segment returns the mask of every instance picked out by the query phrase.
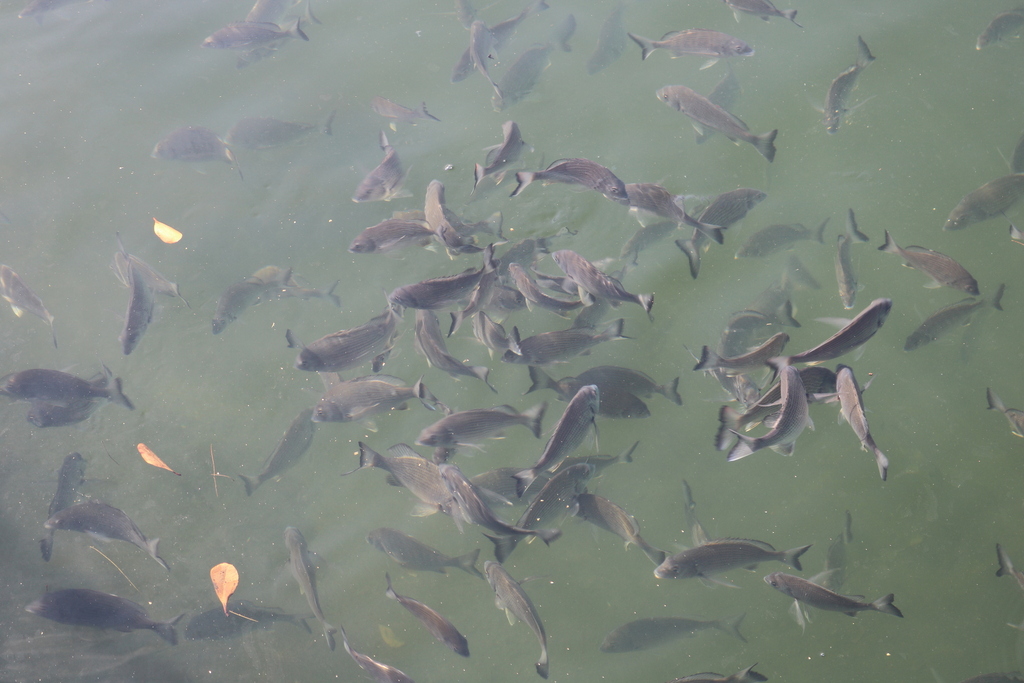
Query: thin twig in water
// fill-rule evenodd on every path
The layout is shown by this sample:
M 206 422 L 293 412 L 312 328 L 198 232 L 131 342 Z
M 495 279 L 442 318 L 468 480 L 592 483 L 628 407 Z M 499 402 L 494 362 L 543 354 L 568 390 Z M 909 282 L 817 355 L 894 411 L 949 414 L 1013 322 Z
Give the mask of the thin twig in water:
M 94 546 L 88 546 L 97 552 L 105 559 L 113 565 L 137 592 L 141 592 L 135 585 L 119 567 L 107 556 Z

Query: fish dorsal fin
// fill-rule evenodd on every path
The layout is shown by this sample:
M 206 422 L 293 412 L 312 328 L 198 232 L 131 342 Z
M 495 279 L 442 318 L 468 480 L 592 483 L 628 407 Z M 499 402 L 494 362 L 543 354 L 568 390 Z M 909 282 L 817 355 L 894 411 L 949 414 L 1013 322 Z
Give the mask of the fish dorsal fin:
M 511 415 L 518 415 L 520 412 L 513 407 L 504 403 L 503 405 L 496 406 L 491 410 L 504 413 Z
M 349 380 L 352 382 L 379 381 L 395 386 L 406 386 L 405 381 L 397 377 L 384 374 L 375 374 L 373 375 L 363 376 Z
M 425 459 L 410 446 L 404 443 L 398 443 L 388 448 L 387 451 L 394 457 L 413 457 L 421 459 Z
M 741 542 L 751 544 L 767 551 L 774 552 L 777 550 L 772 545 L 762 541 L 740 538 L 734 538 L 728 537 L 726 538 L 720 538 L 709 542 L 709 545 L 725 542 Z

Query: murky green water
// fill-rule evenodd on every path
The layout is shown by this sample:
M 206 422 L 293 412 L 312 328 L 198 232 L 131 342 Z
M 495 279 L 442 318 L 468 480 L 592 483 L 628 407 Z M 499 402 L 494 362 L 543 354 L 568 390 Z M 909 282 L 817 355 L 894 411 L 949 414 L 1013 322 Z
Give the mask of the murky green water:
M 472 196 L 472 168 L 511 117 L 531 146 L 520 166 L 536 170 L 561 157 L 586 157 L 609 167 L 626 182 L 660 182 L 673 192 L 708 196 L 746 185 L 770 196 L 706 255 L 697 281 L 669 239 L 644 253 L 625 281 L 631 291 L 657 293 L 653 325 L 635 305 L 619 308 L 629 336 L 552 371 L 562 377 L 599 364 L 629 365 L 665 381 L 681 374 L 682 409 L 654 396 L 647 420 L 600 421 L 600 451 L 615 454 L 640 439 L 634 463 L 612 467 L 590 488 L 635 514 L 648 541 L 671 551 L 691 541 L 683 529 L 681 479 L 689 480 L 711 535 L 757 538 L 784 549 L 813 542 L 803 575 L 817 573 L 848 509 L 855 531 L 844 590 L 873 599 L 892 591 L 906 618 L 817 612 L 804 634 L 787 613 L 789 601 L 760 579 L 775 566 L 728 574 L 741 590 L 654 579 L 648 558 L 574 519 L 554 546 L 523 545 L 506 566 L 536 602 L 549 636 L 552 680 L 663 681 L 705 670 L 730 674 L 754 663 L 772 681 L 957 681 L 976 674 L 1022 667 L 1019 633 L 1004 625 L 1024 618 L 1024 597 L 1010 578 L 996 579 L 996 541 L 1023 565 L 1021 447 L 1001 415 L 986 410 L 985 386 L 1022 408 L 1020 271 L 1024 248 L 1009 241 L 1002 218 L 944 234 L 945 216 L 963 195 L 1006 171 L 1005 161 L 1022 129 L 1019 40 L 976 52 L 973 41 L 1002 3 L 860 1 L 797 4 L 804 31 L 785 21 L 734 20 L 717 0 L 627 5 L 626 29 L 653 38 L 675 28 L 706 27 L 731 33 L 755 46 L 756 56 L 733 61 L 744 91 L 734 109 L 757 133 L 779 128 L 775 163 L 719 136 L 698 148 L 687 119 L 655 100 L 654 90 L 673 83 L 708 92 L 726 71 L 659 51 L 642 63 L 632 41 L 618 61 L 592 77 L 583 69 L 611 3 L 561 2 L 527 20 L 493 69 L 495 74 L 572 12 L 578 26 L 571 53 L 555 52 L 533 96 L 502 113 L 492 111 L 490 86 L 477 74 L 453 85 L 448 74 L 469 40 L 447 2 L 317 3 L 308 41 L 287 43 L 274 57 L 239 70 L 233 53 L 199 48 L 204 37 L 249 11 L 245 2 L 109 1 L 60 8 L 37 24 L 9 3 L 0 16 L 1 260 L 21 274 L 54 314 L 61 350 L 54 352 L 45 323 L 1 312 L 2 374 L 32 367 L 61 368 L 89 377 L 103 361 L 123 380 L 135 412 L 110 404 L 81 425 L 40 430 L 25 421 L 24 402 L 0 407 L 1 680 L 365 680 L 348 656 L 287 623 L 237 640 L 164 644 L 150 633 L 101 633 L 47 622 L 23 610 L 49 588 L 88 587 L 135 599 L 159 620 L 216 607 L 207 570 L 226 560 L 240 569 L 239 597 L 303 614 L 307 606 L 286 568 L 283 528 L 297 525 L 321 559 L 320 594 L 327 620 L 345 625 L 355 647 L 425 682 L 533 680 L 538 645 L 525 625 L 508 626 L 487 585 L 459 571 L 447 577 L 403 571 L 363 541 L 369 529 L 392 525 L 453 555 L 491 546 L 474 528 L 460 536 L 448 517 L 412 518 L 413 498 L 372 469 L 340 477 L 355 466 L 358 440 L 380 450 L 415 436 L 438 416 L 416 405 L 367 425 L 324 424 L 300 464 L 247 499 L 239 482 L 211 476 L 211 447 L 220 473 L 255 475 L 294 416 L 320 396 L 319 379 L 294 369 L 284 330 L 308 340 L 364 322 L 384 308 L 383 289 L 479 265 L 478 259 L 408 249 L 400 259 L 347 253 L 354 234 L 400 210 L 416 209 L 431 178 L 445 182 L 449 206 L 477 221 L 500 209 L 509 239 L 579 230 L 565 245 L 594 260 L 614 258 L 638 224 L 625 210 L 594 193 L 537 184 L 510 201 L 510 181 Z M 794 250 L 823 286 L 794 295 L 801 329 L 791 331 L 793 352 L 812 346 L 833 331 L 815 318 L 846 315 L 835 291 L 832 244 L 850 206 L 872 241 L 852 247 L 862 290 L 855 311 L 879 296 L 894 299 L 893 315 L 853 365 L 859 377 L 876 376 L 866 396 L 873 434 L 893 463 L 886 483 L 831 405 L 811 408 L 817 429 L 803 434 L 791 459 L 767 451 L 733 464 L 711 446 L 723 393 L 713 380 L 691 372 L 690 350 L 715 341 L 726 320 L 780 275 L 788 256 L 735 261 L 737 245 L 765 224 L 831 220 L 824 245 L 803 241 Z M 921 244 L 956 257 L 978 278 L 984 296 L 1006 282 L 1005 311 L 978 318 L 965 362 L 961 333 L 909 354 L 902 341 L 932 310 L 962 298 L 951 289 L 923 289 L 925 277 L 875 249 L 887 228 L 901 245 Z M 169 574 L 137 548 L 58 531 L 52 561 L 43 564 L 37 547 L 60 460 L 74 450 L 89 461 L 83 493 L 122 508 L 160 545 Z M 243 115 L 318 122 L 337 109 L 333 135 L 275 149 L 236 152 L 245 180 L 226 164 L 173 163 L 149 158 L 155 142 L 178 125 L 203 125 L 222 133 Z M 412 351 L 412 313 L 388 371 L 413 382 L 419 374 L 438 398 L 457 410 L 508 402 L 521 409 L 546 398 L 552 425 L 565 404 L 532 393 L 525 368 L 490 360 L 465 327 L 448 345 L 455 356 L 491 365 L 497 398 L 480 381 L 455 382 Z M 124 357 L 117 342 L 127 297 L 109 270 L 117 230 L 130 250 L 178 282 L 192 309 L 167 298 L 135 353 Z M 268 263 L 291 268 L 317 288 L 340 278 L 341 311 L 322 300 L 271 302 L 248 310 L 218 337 L 209 330 L 216 299 L 225 288 Z M 363 205 L 349 200 L 361 177 L 381 160 L 375 137 L 386 124 L 368 108 L 374 94 L 411 106 L 423 100 L 440 120 L 386 131 L 406 166 L 412 198 Z M 604 654 L 598 648 L 607 631 L 636 617 L 677 615 L 716 618 L 743 613 L 746 642 L 708 633 L 642 653 Z M 859 34 L 878 59 L 862 74 L 854 102 L 874 97 L 830 137 L 816 112 L 832 79 L 854 61 Z M 386 569 L 398 590 L 440 609 L 468 636 L 473 657 L 464 661 L 443 648 L 383 592 Z M 520 429 L 456 460 L 467 473 L 534 462 L 543 445 Z M 509 320 L 526 334 L 558 328 L 562 321 L 545 311 L 522 312 Z M 179 478 L 143 464 L 134 449 L 143 441 L 183 475 Z M 158 243 L 150 230 L 153 215 L 186 233 L 175 247 Z M 503 0 L 478 12 L 490 25 L 520 12 L 521 3 Z M 391 628 L 403 646 L 386 645 L 381 627 Z M 90 546 L 101 547 L 137 588 Z

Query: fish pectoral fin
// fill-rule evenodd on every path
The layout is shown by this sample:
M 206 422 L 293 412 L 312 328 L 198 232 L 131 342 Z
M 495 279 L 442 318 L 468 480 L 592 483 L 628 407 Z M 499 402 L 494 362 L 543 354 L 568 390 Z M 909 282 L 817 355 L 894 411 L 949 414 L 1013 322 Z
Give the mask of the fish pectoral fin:
M 719 61 L 719 57 L 712 57 L 705 62 L 698 70 L 704 70 L 711 67 Z
M 707 576 L 700 576 L 699 579 L 704 585 L 709 587 L 713 587 L 712 584 L 720 585 L 725 587 L 734 588 L 739 588 L 739 586 L 727 581 L 721 579 L 717 579 Z
M 105 543 L 110 543 L 113 539 L 98 532 L 94 531 L 87 531 L 86 533 L 93 539 Z
M 516 623 L 517 619 L 511 610 L 506 607 L 504 610 L 510 625 L 514 625 Z
M 415 505 L 411 514 L 415 517 L 424 517 L 432 515 L 438 512 L 439 510 L 438 506 L 425 503 L 419 503 Z
M 780 454 L 786 456 L 791 456 L 793 452 L 794 448 L 794 443 L 788 443 L 786 444 L 779 444 L 771 446 L 771 449 Z
M 857 616 L 857 612 L 855 611 L 849 611 L 843 613 L 851 617 L 855 617 Z

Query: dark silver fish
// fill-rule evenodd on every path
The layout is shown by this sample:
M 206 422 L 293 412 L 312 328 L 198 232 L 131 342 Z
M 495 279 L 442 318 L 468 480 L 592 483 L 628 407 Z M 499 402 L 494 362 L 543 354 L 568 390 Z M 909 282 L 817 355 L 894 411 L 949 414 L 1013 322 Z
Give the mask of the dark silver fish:
M 307 345 L 300 344 L 288 329 L 286 335 L 289 347 L 301 347 L 294 366 L 302 371 L 339 372 L 360 366 L 368 361 L 387 355 L 390 351 L 397 335 L 397 324 L 400 319 L 400 309 L 394 305 L 389 305 L 387 309 L 364 324 L 359 326 L 327 335 Z
M 506 333 L 502 325 L 494 321 L 483 311 L 479 311 L 473 318 L 473 328 L 475 337 L 488 348 L 489 353 L 493 356 L 493 352 L 503 354 L 512 348 L 513 344 Z
M 780 561 L 800 571 L 802 567 L 799 559 L 812 545 L 808 545 L 778 552 L 772 545 L 757 540 L 735 539 L 726 538 L 709 541 L 666 558 L 654 571 L 655 576 L 660 579 L 681 578 L 697 578 L 708 579 L 717 574 L 743 567 L 751 567 L 761 562 L 772 561 Z
M 18 15 L 18 18 L 25 18 L 32 17 L 36 19 L 37 23 L 41 24 L 43 15 L 58 8 L 84 1 L 85 0 L 30 0 L 28 4 L 24 7 Z
M 58 474 L 58 484 L 57 489 L 48 509 L 48 518 L 72 505 L 77 497 L 77 488 L 84 480 L 85 461 L 79 453 L 75 452 L 66 456 Z M 47 537 L 40 540 L 40 549 L 44 561 L 49 561 L 52 551 L 54 530 L 50 529 Z
M 880 298 L 872 301 L 864 310 L 828 339 L 809 350 L 792 356 L 785 356 L 774 359 L 769 363 L 776 367 L 796 363 L 818 363 L 839 357 L 859 347 L 871 339 L 884 323 L 892 308 L 892 299 Z
M 411 109 L 379 96 L 375 96 L 371 100 L 370 106 L 373 111 L 381 116 L 403 123 L 412 123 L 420 119 L 425 119 L 439 121 L 441 120 L 430 114 L 426 108 L 425 102 L 421 102 L 420 106 L 415 109 Z
M 27 606 L 26 611 L 47 619 L 65 624 L 126 632 L 139 629 L 151 629 L 173 646 L 178 642 L 174 626 L 185 614 L 180 615 L 170 620 L 159 622 L 149 618 L 145 608 L 135 602 L 110 594 L 88 589 L 65 589 L 47 593 Z
M 633 294 L 626 291 L 620 282 L 616 278 L 606 275 L 590 262 L 572 250 L 559 250 L 551 254 L 554 261 L 566 275 L 582 290 L 594 297 L 605 298 L 613 302 L 633 302 L 641 306 L 649 316 L 654 302 L 654 294 Z
M 1003 673 L 991 673 L 974 676 L 961 682 L 962 683 L 1024 683 L 1024 677 L 1018 672 L 1007 672 Z
M 485 366 L 468 366 L 450 355 L 447 350 L 437 317 L 431 310 L 417 310 L 416 319 L 416 333 L 414 346 L 419 353 L 425 357 L 429 365 L 436 367 L 453 376 L 471 376 L 480 379 L 493 391 L 498 392 L 488 381 L 489 368 Z
M 309 633 L 310 629 L 303 618 L 274 609 L 260 607 L 246 600 L 229 600 L 226 615 L 224 608 L 219 606 L 196 615 L 185 624 L 183 634 L 186 640 L 220 640 L 239 637 L 254 630 L 270 628 L 277 622 L 286 622 L 301 626 Z
M 789 20 L 797 26 L 802 28 L 803 27 L 794 20 L 798 10 L 779 10 L 768 0 L 723 0 L 733 11 L 734 15 L 738 22 L 740 12 L 745 13 L 760 17 L 762 20 L 767 21 L 772 17 L 781 17 Z
M 562 415 L 556 423 L 540 457 L 533 467 L 523 470 L 515 475 L 517 482 L 517 496 L 521 497 L 537 478 L 540 472 L 554 467 L 578 448 L 592 428 L 596 431 L 596 417 L 598 413 L 600 398 L 600 391 L 596 385 L 587 385 L 580 388 L 568 403 Z
M 115 252 L 112 264 L 112 268 L 119 282 L 126 287 L 130 287 L 129 272 L 131 268 L 144 278 L 154 292 L 165 296 L 181 298 L 187 307 L 191 308 L 180 292 L 178 285 L 171 281 L 150 265 L 135 255 L 120 250 Z
M 751 235 L 735 254 L 735 258 L 758 258 L 765 257 L 780 251 L 792 248 L 797 241 L 813 239 L 820 243 L 824 243 L 823 234 L 829 220 L 827 217 L 817 228 L 812 231 L 801 224 L 776 224 L 770 225 Z
M 377 661 L 367 655 L 357 652 L 351 648 L 344 628 L 339 628 L 345 650 L 360 667 L 369 674 L 378 683 L 414 683 L 413 679 L 395 667 Z
M 952 230 L 961 229 L 969 225 L 1002 215 L 1024 195 L 1024 173 L 1015 173 L 992 180 L 965 196 L 951 212 L 943 230 Z
M 415 571 L 428 571 L 445 574 L 448 567 L 458 568 L 481 579 L 486 578 L 475 566 L 480 553 L 478 548 L 462 556 L 450 557 L 408 535 L 394 529 L 384 527 L 373 530 L 366 536 L 368 542 L 403 567 Z
M 469 657 L 468 641 L 449 620 L 443 617 L 436 611 L 423 603 L 408 597 L 397 594 L 393 589 L 389 574 L 385 574 L 387 585 L 386 596 L 397 601 L 420 621 L 423 625 L 435 638 L 457 654 L 464 657 Z
M 697 220 L 703 224 L 717 225 L 726 228 L 743 219 L 749 211 L 767 196 L 764 192 L 746 188 L 740 189 L 724 193 L 715 198 L 702 212 Z M 708 246 L 708 237 L 703 231 L 695 229 L 690 240 L 675 240 L 676 244 L 687 257 L 691 275 L 695 280 L 700 271 L 701 257 Z M 706 129 L 704 134 L 698 133 L 698 143 L 703 142 L 710 129 Z M 710 96 L 709 100 L 725 109 L 728 109 Z
M 510 196 L 517 196 L 527 186 L 533 182 L 578 184 L 598 192 L 619 204 L 629 205 L 629 197 L 624 183 L 607 168 L 588 159 L 571 158 L 557 160 L 542 171 L 516 172 L 517 185 Z
M 856 87 L 860 73 L 875 59 L 865 42 L 858 35 L 858 55 L 855 64 L 844 71 L 833 80 L 826 95 L 824 107 L 824 118 L 823 122 L 828 132 L 832 134 L 837 132 L 846 114 L 858 105 L 848 108 L 846 103 L 848 97 Z
M 641 227 L 634 234 L 622 247 L 619 257 L 634 266 L 638 264 L 639 253 L 649 248 L 678 229 L 679 225 L 673 221 L 662 221 Z
M 474 191 L 484 177 L 499 173 L 518 160 L 526 144 L 523 140 L 518 125 L 513 121 L 506 121 L 502 126 L 503 139 L 501 144 L 486 149 L 487 155 L 485 159 L 486 166 L 477 163 L 474 168 Z
M 863 393 L 850 367 L 840 364 L 836 371 L 836 390 L 841 409 L 841 415 L 851 427 L 861 443 L 862 449 L 873 453 L 881 479 L 886 480 L 889 463 L 888 459 L 875 443 L 869 428 L 863 401 Z
M 799 602 L 824 610 L 842 612 L 850 616 L 856 616 L 856 612 L 872 610 L 903 618 L 903 613 L 893 604 L 894 594 L 889 594 L 872 602 L 865 602 L 860 598 L 841 595 L 805 579 L 780 572 L 776 572 L 764 577 L 766 583 Z
M 487 60 L 496 58 L 495 36 L 483 21 L 477 20 L 470 25 L 470 43 L 466 52 L 453 70 L 452 83 L 463 79 L 475 70 L 482 74 L 498 93 L 497 85 L 489 72 Z
M 294 285 L 291 268 L 284 269 L 274 266 L 266 266 L 247 278 L 228 287 L 219 297 L 212 323 L 213 334 L 219 334 L 225 327 L 236 319 L 245 309 L 263 302 L 278 299 L 285 288 Z
M 752 670 L 756 663 L 737 673 L 727 676 L 712 672 L 700 673 L 676 679 L 668 683 L 761 683 L 768 680 L 767 677 Z
M 674 58 L 692 54 L 711 57 L 700 69 L 709 68 L 721 58 L 740 56 L 752 56 L 755 50 L 745 42 L 727 34 L 705 29 L 689 29 L 680 31 L 670 31 L 657 41 L 631 33 L 627 35 L 642 48 L 642 60 L 646 60 L 654 50 L 663 48 L 668 50 Z
M 789 335 L 784 332 L 778 332 L 762 345 L 741 356 L 731 357 L 723 357 L 716 353 L 707 346 L 703 347 L 700 359 L 693 369 L 694 371 L 715 369 L 722 370 L 729 374 L 742 374 L 762 368 L 766 363 L 768 359 L 779 355 L 789 340 Z
M 281 475 L 295 464 L 305 453 L 312 443 L 315 430 L 315 424 L 312 420 L 313 408 L 307 408 L 300 412 L 293 420 L 273 451 L 264 462 L 262 471 L 255 477 L 239 475 L 245 487 L 247 496 L 251 496 L 256 489 L 268 480 Z
M 458 274 L 430 279 L 396 288 L 387 296 L 390 302 L 407 308 L 424 309 L 436 309 L 446 307 L 458 302 L 467 296 L 471 290 L 478 285 L 482 277 L 497 270 L 499 263 L 493 256 L 493 243 L 483 251 L 483 266 L 478 270 L 470 269 Z
M 683 515 L 687 529 L 689 530 L 693 539 L 695 545 L 701 545 L 709 542 L 710 538 L 705 528 L 696 515 L 696 504 L 690 487 L 686 480 L 682 480 L 683 504 Z M 665 558 L 661 558 L 663 563 Z
M 533 91 L 542 73 L 550 63 L 548 56 L 552 49 L 552 45 L 548 43 L 543 45 L 536 45 L 526 50 L 511 64 L 498 82 L 496 90 L 492 98 L 492 104 L 495 111 L 501 111 L 521 101 Z
M 543 678 L 548 678 L 549 664 L 545 630 L 536 609 L 531 600 L 522 587 L 498 562 L 486 561 L 484 567 L 485 575 L 495 595 L 496 606 L 505 611 L 510 623 L 517 619 L 527 624 L 539 640 L 541 647 L 541 655 L 536 665 L 536 671 Z
M 335 649 L 335 640 L 333 636 L 338 630 L 326 621 L 320 606 L 316 584 L 316 566 L 308 551 L 306 541 L 303 535 L 297 528 L 288 526 L 284 531 L 284 540 L 290 556 L 289 566 L 293 576 L 299 584 L 300 590 L 306 597 L 311 610 L 323 628 L 326 641 L 332 651 Z
M 956 328 L 969 324 L 974 313 L 989 305 L 998 310 L 1003 311 L 1000 302 L 1006 285 L 1001 284 L 993 296 L 989 299 L 968 298 L 942 308 L 930 315 L 907 339 L 904 346 L 904 350 L 909 351 L 914 350 L 936 340 Z
M 319 131 L 326 135 L 332 135 L 332 124 L 335 112 L 332 112 L 324 124 L 309 124 L 286 121 L 269 117 L 246 117 L 234 124 L 227 132 L 225 136 L 227 144 L 252 150 L 265 149 L 288 144 L 304 137 L 311 133 Z
M 931 278 L 930 282 L 924 286 L 931 288 L 946 286 L 964 291 L 975 296 L 979 294 L 978 284 L 974 277 L 961 265 L 955 260 L 950 257 L 923 247 L 917 246 L 899 247 L 892 238 L 888 230 L 885 231 L 885 242 L 878 250 L 896 254 L 904 260 L 906 266 L 922 271 Z
M 1024 573 L 1014 567 L 1009 556 L 997 542 L 996 547 L 999 567 L 996 573 L 997 577 L 1008 575 L 1012 576 L 1017 582 L 1020 588 L 1024 591 Z
M 606 18 L 602 24 L 595 48 L 586 63 L 587 74 L 593 75 L 609 66 L 619 58 L 627 46 L 627 35 L 623 19 L 624 6 L 620 1 Z
M 420 514 L 425 515 L 440 511 L 450 514 L 450 495 L 441 477 L 437 465 L 430 460 L 422 457 L 406 444 L 398 444 L 388 449 L 392 456 L 385 456 L 371 449 L 364 442 L 359 442 L 359 467 L 351 472 L 370 467 L 382 469 L 390 473 L 389 481 L 406 488 L 423 503 Z
M 553 41 L 565 52 L 571 52 L 571 47 L 569 42 L 575 34 L 576 26 L 576 21 L 573 14 L 569 14 L 556 26 L 553 32 Z
M 1016 9 L 996 15 L 979 36 L 976 43 L 976 49 L 980 50 L 989 45 L 1013 37 L 1020 37 L 1022 28 L 1024 28 L 1024 9 Z
M 263 46 L 289 37 L 309 41 L 308 36 L 301 30 L 301 19 L 296 18 L 293 22 L 284 27 L 268 22 L 253 22 L 249 21 L 233 22 L 215 32 L 203 41 L 202 47 L 220 49 L 247 50 Z
M 602 652 L 613 653 L 633 652 L 649 649 L 682 638 L 695 636 L 699 632 L 714 629 L 720 630 L 735 637 L 743 642 L 747 642 L 739 630 L 739 626 L 746 614 L 742 614 L 731 618 L 715 620 L 703 620 L 684 617 L 653 617 L 632 621 L 614 629 L 605 637 L 600 647 Z
M 19 400 L 37 400 L 67 406 L 85 399 L 104 398 L 124 406 L 130 410 L 135 410 L 132 402 L 123 394 L 121 380 L 112 376 L 107 368 L 103 365 L 103 373 L 88 381 L 61 371 L 45 369 L 32 369 L 15 372 L 0 378 L 0 393 Z
M 727 111 L 731 111 L 742 90 L 734 72 L 730 66 L 725 75 L 707 95 L 709 101 Z M 702 144 L 714 135 L 714 129 L 705 129 L 701 131 L 695 131 L 695 143 Z
M 656 565 L 660 565 L 665 559 L 666 553 L 651 546 L 640 535 L 639 526 L 634 518 L 619 506 L 609 500 L 587 492 L 582 492 L 576 498 L 577 510 L 575 515 L 595 525 L 620 537 L 625 542 L 627 549 L 631 542 L 642 550 Z
M 769 162 L 773 161 L 776 151 L 774 144 L 778 131 L 774 130 L 761 135 L 750 133 L 747 124 L 707 98 L 682 85 L 670 85 L 659 89 L 656 93 L 657 99 L 692 119 L 698 132 L 711 129 L 721 133 L 731 140 L 747 142 L 755 147 Z
M 86 399 L 76 399 L 66 404 L 49 402 L 36 399 L 30 401 L 31 406 L 25 418 L 32 424 L 41 428 L 76 424 L 87 419 L 99 408 L 103 401 L 99 399 L 84 398 Z
M 677 405 L 682 405 L 682 399 L 678 392 L 679 377 L 660 385 L 648 375 L 639 371 L 617 366 L 599 366 L 591 368 L 574 377 L 564 377 L 556 381 L 538 367 L 530 366 L 529 371 L 532 386 L 524 393 L 528 393 L 540 389 L 550 389 L 555 391 L 561 400 L 570 401 L 582 386 L 592 384 L 598 386 L 603 404 L 605 392 L 626 392 L 645 398 L 660 394 Z
M 859 286 L 853 266 L 851 251 L 852 239 L 847 233 L 841 233 L 837 239 L 837 249 L 835 259 L 835 269 L 839 294 L 844 308 L 849 309 L 855 305 L 856 296 Z
M 136 347 L 152 320 L 155 304 L 153 290 L 144 274 L 131 263 L 130 256 L 125 250 L 118 234 L 117 238 L 120 255 L 128 264 L 128 277 L 129 299 L 125 315 L 123 328 L 118 338 L 124 354 L 129 355 Z
M 518 14 L 489 28 L 494 40 L 494 49 L 500 52 L 509 43 L 518 27 L 525 19 L 531 16 L 549 8 L 546 0 L 534 0 Z
M 504 354 L 502 360 L 506 362 L 529 365 L 543 365 L 555 362 L 564 362 L 582 354 L 592 347 L 602 342 L 628 338 L 623 335 L 624 319 L 620 318 L 609 323 L 600 331 L 590 327 L 572 327 L 568 329 L 542 333 L 524 339 L 520 337 L 518 328 L 513 327 L 512 339 L 519 348 L 518 352 L 511 348 Z
M 215 161 L 224 161 L 235 166 L 239 173 L 240 177 L 244 177 L 235 157 L 225 142 L 213 131 L 205 127 L 193 126 L 184 126 L 172 131 L 162 138 L 155 146 L 151 156 L 159 159 L 192 162 Z
M 437 447 L 454 447 L 478 442 L 485 439 L 498 437 L 509 427 L 520 425 L 528 428 L 536 438 L 540 437 L 542 420 L 547 406 L 545 401 L 521 413 L 511 406 L 505 405 L 489 408 L 472 409 L 451 414 L 424 428 L 417 439 L 416 444 Z
M 412 220 L 392 218 L 364 229 L 361 233 L 354 238 L 348 248 L 348 252 L 361 254 L 378 253 L 386 253 L 412 245 L 426 246 L 433 241 L 435 234 L 429 227 L 425 220 Z
M 395 409 L 402 410 L 408 400 L 417 399 L 429 410 L 436 410 L 437 400 L 424 385 L 421 378 L 411 387 L 399 378 L 382 374 L 359 377 L 351 380 L 341 380 L 336 373 L 319 373 L 325 384 L 325 392 L 313 410 L 312 422 L 346 422 L 363 420 L 373 415 Z
M 53 325 L 54 317 L 47 310 L 40 299 L 23 281 L 18 274 L 6 265 L 0 265 L 0 296 L 9 303 L 15 315 L 20 318 L 27 311 L 50 324 L 53 343 L 57 349 L 57 341 Z
M 791 366 L 784 366 L 781 375 L 781 402 L 778 419 L 772 429 L 762 437 L 753 438 L 734 432 L 740 441 L 728 452 L 727 461 L 731 462 L 745 457 L 764 448 L 770 448 L 784 455 L 791 455 L 796 440 L 806 427 L 814 427 L 809 415 L 807 398 L 800 374 L 797 369 Z
M 463 233 L 469 232 L 468 227 L 458 215 L 446 206 L 444 185 L 439 181 L 435 179 L 428 184 L 425 197 L 424 215 L 429 226 L 437 240 L 446 247 L 450 255 L 462 253 L 473 253 L 481 251 L 471 240 L 467 241 Z
M 358 186 L 352 198 L 353 202 L 388 201 L 397 198 L 407 197 L 412 195 L 402 188 L 406 175 L 396 151 L 390 144 L 385 134 L 381 131 L 379 137 L 379 146 L 386 153 L 379 165 L 367 174 Z
M 1002 412 L 1006 417 L 1010 424 L 1012 433 L 1017 436 L 1024 437 L 1024 411 L 1016 409 L 1007 408 L 998 395 L 988 387 L 987 394 L 988 408 Z
M 701 231 L 708 237 L 720 244 L 724 241 L 722 228 L 716 225 L 705 224 L 693 218 L 685 211 L 683 196 L 674 196 L 661 185 L 654 183 L 631 183 L 625 185 L 630 204 L 630 212 L 636 216 L 643 226 L 647 224 L 641 217 L 646 214 L 669 219 L 674 222 L 680 227 L 686 225 Z
M 158 554 L 159 538 L 147 539 L 137 526 L 122 510 L 98 501 L 86 501 L 65 508 L 55 513 L 45 522 L 44 527 L 48 529 L 58 529 L 81 532 L 103 541 L 120 540 L 128 542 L 144 550 L 169 572 L 169 566 Z
M 543 292 L 529 272 L 518 263 L 513 263 L 508 266 L 508 273 L 516 287 L 528 302 L 563 316 L 567 315 L 570 311 L 575 310 L 583 306 L 583 302 L 579 300 L 568 300 L 552 297 Z

